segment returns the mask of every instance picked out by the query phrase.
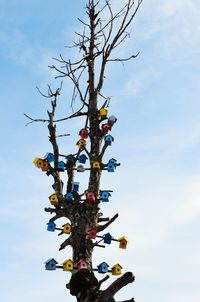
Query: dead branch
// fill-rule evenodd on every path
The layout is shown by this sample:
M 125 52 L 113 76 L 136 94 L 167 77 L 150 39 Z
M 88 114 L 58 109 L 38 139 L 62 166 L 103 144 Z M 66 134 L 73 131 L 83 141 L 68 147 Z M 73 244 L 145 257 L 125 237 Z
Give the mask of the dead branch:
M 112 283 L 107 289 L 103 291 L 103 295 L 106 297 L 114 297 L 117 292 L 122 288 L 128 284 L 134 282 L 135 278 L 135 277 L 131 272 L 127 272 L 124 274 Z
M 118 213 L 114 215 L 108 222 L 103 225 L 99 225 L 97 228 L 97 232 L 100 232 L 107 228 L 107 227 L 111 224 L 118 218 L 119 214 Z

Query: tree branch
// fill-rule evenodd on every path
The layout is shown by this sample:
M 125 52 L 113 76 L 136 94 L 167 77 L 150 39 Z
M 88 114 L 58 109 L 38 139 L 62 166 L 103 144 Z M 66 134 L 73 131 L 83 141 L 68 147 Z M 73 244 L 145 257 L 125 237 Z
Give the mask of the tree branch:
M 103 225 L 99 225 L 97 228 L 97 232 L 100 232 L 104 230 L 105 229 L 117 219 L 119 215 L 117 214 L 115 214 L 108 222 Z

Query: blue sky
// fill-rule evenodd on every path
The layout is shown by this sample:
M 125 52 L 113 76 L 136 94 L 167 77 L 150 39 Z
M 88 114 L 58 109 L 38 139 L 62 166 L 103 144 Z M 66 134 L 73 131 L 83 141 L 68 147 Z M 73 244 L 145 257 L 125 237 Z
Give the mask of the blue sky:
M 112 96 L 109 113 L 117 115 L 118 121 L 112 131 L 115 141 L 106 154 L 106 158 L 115 157 L 122 163 L 114 175 L 103 175 L 102 186 L 114 190 L 110 203 L 101 207 L 106 216 L 119 212 L 120 217 L 109 230 L 116 236 L 126 235 L 130 240 L 129 248 L 125 251 L 119 250 L 114 244 L 105 250 L 96 250 L 94 254 L 94 263 L 105 261 L 110 264 L 121 263 L 125 271 L 132 270 L 136 276 L 136 283 L 123 289 L 116 298 L 120 301 L 134 296 L 137 302 L 173 302 L 200 301 L 199 283 L 200 249 L 199 241 L 200 195 L 200 162 L 199 158 L 200 138 L 199 100 L 200 10 L 198 1 L 147 0 L 143 3 L 132 28 L 131 37 L 123 48 L 119 49 L 119 54 L 127 55 L 140 51 L 138 58 L 124 65 L 112 64 L 108 70 L 105 94 Z M 47 66 L 53 62 L 52 58 L 62 53 L 66 55 L 68 50 L 64 47 L 74 39 L 74 31 L 81 27 L 76 18 L 83 16 L 85 1 L 59 1 L 59 6 L 55 1 L 23 0 L 0 1 L 1 6 L 0 17 L 1 105 L 1 199 L 1 210 L 0 253 L 2 262 L 0 276 L 2 302 L 31 302 L 35 301 L 52 302 L 56 300 L 71 299 L 65 289 L 65 284 L 70 276 L 61 271 L 50 273 L 44 270 L 43 262 L 50 257 L 56 258 L 60 263 L 72 256 L 69 248 L 58 253 L 58 248 L 63 239 L 46 231 L 46 224 L 50 217 L 43 209 L 48 203 L 48 196 L 52 194 L 51 179 L 42 174 L 33 166 L 32 161 L 35 156 L 42 156 L 52 148 L 49 144 L 45 125 L 35 124 L 25 127 L 26 121 L 22 113 L 30 114 L 34 117 L 45 117 L 48 104 L 35 90 L 36 85 L 45 89 L 47 83 L 54 85 L 53 75 Z M 63 138 L 60 143 L 63 152 L 70 153 L 75 151 L 79 130 L 82 126 L 82 121 L 74 121 L 59 126 L 60 133 L 71 133 L 70 138 Z M 65 82 L 61 105 L 63 112 L 70 113 L 70 85 Z M 124 1 L 114 0 L 113 4 L 117 9 Z M 84 176 L 77 176 L 84 190 Z

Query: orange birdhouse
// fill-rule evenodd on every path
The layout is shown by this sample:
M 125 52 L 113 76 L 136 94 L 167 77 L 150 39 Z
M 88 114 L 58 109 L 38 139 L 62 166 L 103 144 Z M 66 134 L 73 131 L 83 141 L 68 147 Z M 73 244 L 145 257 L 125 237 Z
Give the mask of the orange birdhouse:
M 122 271 L 122 266 L 119 264 L 114 265 L 111 269 L 112 273 L 112 275 L 121 275 L 122 274 L 121 269 Z
M 79 149 L 83 149 L 86 145 L 86 140 L 84 139 L 80 139 L 77 143 Z
M 104 108 L 101 108 L 99 111 L 99 116 L 102 118 L 106 118 L 108 113 L 108 110 Z
M 41 167 L 42 171 L 48 171 L 49 169 L 49 163 L 47 161 L 43 160 L 43 166 Z
M 124 249 L 128 248 L 127 247 L 128 241 L 128 239 L 124 236 L 118 239 L 119 243 L 119 248 Z
M 50 203 L 55 206 L 58 204 L 58 198 L 56 194 L 51 194 L 53 195 L 49 196 Z
M 63 263 L 63 271 L 72 271 L 74 267 L 73 261 L 69 259 L 67 260 Z
M 68 223 L 67 223 L 62 226 L 63 228 L 63 233 L 68 234 L 72 233 L 71 232 L 71 225 Z

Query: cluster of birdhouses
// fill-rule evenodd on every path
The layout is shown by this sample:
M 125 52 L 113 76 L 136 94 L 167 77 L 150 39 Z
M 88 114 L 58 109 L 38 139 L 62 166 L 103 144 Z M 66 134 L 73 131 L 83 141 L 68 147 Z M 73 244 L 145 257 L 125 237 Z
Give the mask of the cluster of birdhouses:
M 87 234 L 87 238 L 89 239 L 93 239 L 100 238 L 101 240 L 99 242 L 103 241 L 104 244 L 111 244 L 112 240 L 113 241 L 119 242 L 119 248 L 124 249 L 128 248 L 127 247 L 128 242 L 128 238 L 124 236 L 120 237 L 119 239 L 115 239 L 110 233 L 107 233 L 102 236 L 97 235 L 97 230 L 94 228 L 92 228 Z
M 70 234 L 72 229 L 71 224 L 67 223 L 63 225 L 62 224 L 62 228 L 57 228 L 55 222 L 51 221 L 50 220 L 47 224 L 47 231 L 54 232 L 56 231 L 54 230 L 58 230 L 62 232 L 59 234 Z
M 53 271 L 57 269 L 58 268 L 63 269 L 63 271 L 72 272 L 73 270 L 77 270 L 78 271 L 88 269 L 89 265 L 88 261 L 86 259 L 82 259 L 77 263 L 76 264 L 70 259 L 67 260 L 62 263 L 62 265 L 58 265 L 58 263 L 54 258 L 50 258 L 45 262 L 45 266 L 46 270 Z M 111 272 L 113 276 L 114 275 L 121 275 L 122 273 L 122 267 L 120 264 L 116 264 L 109 269 L 109 265 L 105 262 L 101 262 L 97 267 L 97 269 L 93 269 L 93 271 L 98 271 L 98 273 L 103 274 Z
M 105 262 L 100 263 L 97 267 L 98 268 L 93 270 L 96 271 L 97 269 L 98 273 L 103 274 L 110 272 L 113 274 L 111 275 L 121 275 L 122 273 L 122 266 L 120 264 L 116 264 L 110 268 L 112 269 L 110 271 L 109 269 L 109 265 Z

